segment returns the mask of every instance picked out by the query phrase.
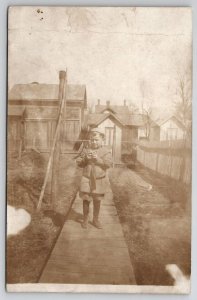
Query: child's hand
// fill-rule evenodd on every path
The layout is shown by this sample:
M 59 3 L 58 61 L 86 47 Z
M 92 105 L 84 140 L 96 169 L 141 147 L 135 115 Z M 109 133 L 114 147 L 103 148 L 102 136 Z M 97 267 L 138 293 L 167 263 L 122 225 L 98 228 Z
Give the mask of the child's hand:
M 76 160 L 76 161 L 79 165 L 83 160 L 83 158 L 82 157 L 78 157 Z
M 97 155 L 96 152 L 92 151 L 88 151 L 87 155 L 86 156 L 88 160 L 93 160 L 97 159 Z
M 88 151 L 86 155 L 86 158 L 89 160 L 93 159 L 92 158 L 92 151 Z
M 92 153 L 92 157 L 93 159 L 97 159 L 97 154 L 96 153 Z

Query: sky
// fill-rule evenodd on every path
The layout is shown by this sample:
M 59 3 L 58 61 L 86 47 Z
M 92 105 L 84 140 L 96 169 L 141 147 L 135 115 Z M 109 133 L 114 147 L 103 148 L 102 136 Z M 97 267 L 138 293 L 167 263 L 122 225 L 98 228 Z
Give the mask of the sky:
M 44 83 L 58 83 L 59 79 L 58 70 L 67 70 L 68 84 L 86 84 L 88 103 L 95 103 L 99 98 L 104 105 L 108 99 L 113 104 L 122 104 L 124 99 L 139 106 L 143 103 L 157 107 L 162 111 L 172 110 L 174 101 L 177 97 L 177 88 L 179 76 L 191 75 L 188 67 L 191 63 L 192 37 L 191 8 L 149 8 L 121 7 L 106 8 L 70 7 L 11 7 L 9 11 L 8 38 L 8 80 L 9 90 L 14 84 L 35 82 Z

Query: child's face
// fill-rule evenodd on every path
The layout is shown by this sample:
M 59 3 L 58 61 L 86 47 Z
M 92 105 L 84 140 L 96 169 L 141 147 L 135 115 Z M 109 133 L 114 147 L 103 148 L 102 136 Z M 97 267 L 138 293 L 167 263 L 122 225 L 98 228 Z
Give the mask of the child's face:
M 102 143 L 102 139 L 101 135 L 97 134 L 90 136 L 90 143 L 89 143 L 91 148 L 93 149 L 97 149 L 101 147 Z

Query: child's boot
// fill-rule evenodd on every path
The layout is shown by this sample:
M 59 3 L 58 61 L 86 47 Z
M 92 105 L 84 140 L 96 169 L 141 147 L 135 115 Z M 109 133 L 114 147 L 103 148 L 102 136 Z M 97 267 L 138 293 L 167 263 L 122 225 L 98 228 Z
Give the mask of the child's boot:
M 101 229 L 102 229 L 102 225 L 98 219 L 100 208 L 100 202 L 102 201 L 98 200 L 93 200 L 93 224 L 96 228 Z
M 83 221 L 81 225 L 84 229 L 87 229 L 88 225 L 89 215 L 89 202 L 86 200 L 84 200 L 83 203 Z

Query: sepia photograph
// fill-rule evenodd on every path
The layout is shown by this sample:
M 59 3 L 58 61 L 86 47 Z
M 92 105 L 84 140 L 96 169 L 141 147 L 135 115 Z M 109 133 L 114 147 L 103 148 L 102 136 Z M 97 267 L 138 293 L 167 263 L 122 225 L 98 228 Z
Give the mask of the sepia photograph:
M 191 212 L 192 152 L 192 11 L 190 7 L 125 7 L 11 6 L 8 12 L 7 153 L 7 230 L 6 253 L 6 287 L 9 292 L 93 292 L 190 294 L 191 260 Z

